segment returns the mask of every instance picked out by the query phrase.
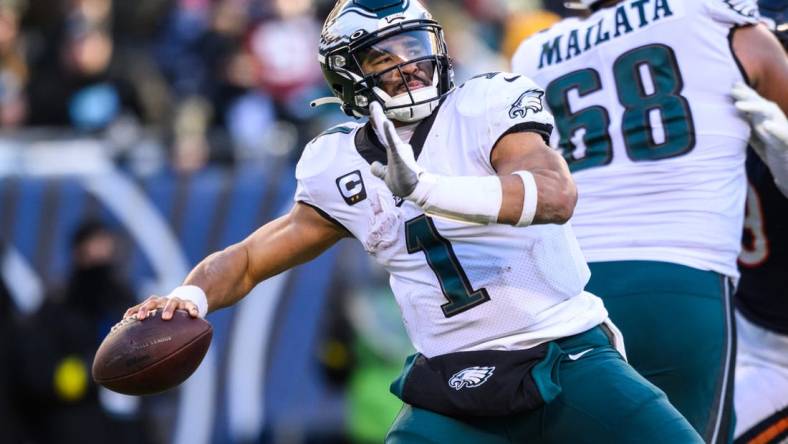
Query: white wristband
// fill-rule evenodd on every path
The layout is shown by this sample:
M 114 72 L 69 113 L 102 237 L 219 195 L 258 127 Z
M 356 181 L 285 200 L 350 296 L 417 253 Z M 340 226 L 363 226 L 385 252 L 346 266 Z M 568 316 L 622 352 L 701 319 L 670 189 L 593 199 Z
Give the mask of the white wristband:
M 208 311 L 208 303 L 206 294 L 201 288 L 194 285 L 185 285 L 177 287 L 171 291 L 167 298 L 172 298 L 176 297 L 182 300 L 191 302 L 197 306 L 199 317 L 204 318 Z
M 512 174 L 520 175 L 524 188 L 524 197 L 522 213 L 516 226 L 521 227 L 529 226 L 532 223 L 536 213 L 538 192 L 536 183 L 532 173 L 528 171 L 517 171 Z

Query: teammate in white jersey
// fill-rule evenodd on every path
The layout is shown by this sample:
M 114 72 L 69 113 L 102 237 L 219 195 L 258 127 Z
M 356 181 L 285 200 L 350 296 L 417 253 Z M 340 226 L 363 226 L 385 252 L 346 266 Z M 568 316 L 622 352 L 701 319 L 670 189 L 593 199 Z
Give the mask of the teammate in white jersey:
M 750 129 L 733 104 L 730 92 L 734 83 L 746 81 L 765 96 L 788 108 L 788 64 L 777 40 L 758 21 L 757 8 L 747 0 L 583 0 L 579 2 L 593 10 L 589 17 L 566 19 L 523 42 L 513 58 L 513 71 L 527 75 L 544 89 L 560 135 L 559 146 L 572 171 L 580 194 L 573 222 L 582 249 L 593 273 L 587 289 L 602 297 L 612 319 L 625 333 L 629 361 L 639 372 L 662 389 L 708 443 L 728 441 L 732 432 L 731 407 L 735 350 L 732 311 L 730 303 L 731 282 L 737 278 L 736 260 L 740 246 L 746 183 L 743 165 Z
M 177 308 L 187 308 L 195 316 L 235 303 L 261 281 L 316 256 L 344 237 L 354 237 L 391 274 L 391 285 L 416 351 L 390 390 L 407 402 L 386 439 L 390 443 L 631 442 L 700 442 L 700 437 L 668 402 L 664 394 L 635 372 L 614 347 L 617 339 L 600 299 L 582 290 L 590 276 L 568 222 L 576 202 L 575 188 L 565 162 L 546 145 L 554 122 L 543 106 L 544 92 L 523 76 L 505 73 L 484 74 L 455 89 L 442 30 L 418 1 L 345 0 L 338 2 L 324 24 L 319 55 L 326 80 L 347 114 L 370 117 L 368 124 L 351 123 L 329 129 L 307 145 L 298 164 L 296 202 L 290 213 L 260 228 L 247 239 L 203 260 L 168 297 L 151 297 L 126 313 L 144 319 L 154 307 L 164 307 L 164 319 Z

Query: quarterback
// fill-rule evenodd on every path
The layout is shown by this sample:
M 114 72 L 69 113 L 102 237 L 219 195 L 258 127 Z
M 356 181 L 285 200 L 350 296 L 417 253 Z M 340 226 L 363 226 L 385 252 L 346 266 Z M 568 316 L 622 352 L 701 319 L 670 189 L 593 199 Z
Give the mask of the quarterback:
M 731 291 L 738 276 L 736 261 L 740 246 L 746 187 L 744 164 L 750 125 L 739 113 L 730 92 L 734 84 L 747 83 L 786 110 L 788 106 L 788 63 L 776 38 L 759 21 L 757 8 L 749 0 L 580 0 L 592 13 L 586 17 L 566 19 L 523 42 L 513 58 L 513 71 L 530 77 L 543 88 L 560 137 L 557 144 L 568 163 L 579 190 L 579 199 L 573 220 L 578 241 L 593 273 L 587 289 L 599 295 L 626 339 L 629 363 L 663 391 L 708 443 L 729 442 L 732 432 L 732 393 L 736 350 Z
M 365 123 L 352 122 L 329 129 L 306 145 L 296 169 L 297 188 L 291 213 L 262 226 L 247 239 L 201 261 L 178 288 L 165 297 L 153 296 L 126 312 L 143 320 L 153 308 L 164 307 L 164 318 L 180 307 L 197 317 L 237 302 L 259 282 L 319 255 L 342 238 L 353 237 L 390 273 L 390 283 L 417 354 L 410 357 L 391 391 L 406 403 L 386 438 L 390 443 L 629 442 L 702 442 L 694 430 L 668 402 L 664 394 L 636 373 L 619 354 L 620 338 L 599 298 L 583 290 L 590 274 L 568 223 L 576 202 L 576 191 L 565 161 L 547 146 L 554 120 L 543 106 L 544 91 L 520 74 L 485 73 L 455 88 L 442 29 L 418 1 L 342 0 L 334 7 L 322 30 L 318 61 L 335 96 L 317 103 L 339 103 L 347 114 L 370 119 Z

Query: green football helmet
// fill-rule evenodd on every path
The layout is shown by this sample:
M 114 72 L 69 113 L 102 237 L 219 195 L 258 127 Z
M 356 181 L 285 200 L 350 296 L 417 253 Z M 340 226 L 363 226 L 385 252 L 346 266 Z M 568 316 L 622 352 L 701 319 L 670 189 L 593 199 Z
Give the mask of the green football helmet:
M 442 29 L 418 0 L 339 0 L 328 16 L 322 29 L 318 56 L 324 76 L 335 98 L 316 100 L 313 105 L 332 102 L 340 103 L 344 112 L 355 117 L 369 115 L 368 105 L 373 101 L 380 102 L 387 117 L 404 122 L 414 122 L 429 116 L 437 106 L 441 98 L 453 88 L 453 73 Z

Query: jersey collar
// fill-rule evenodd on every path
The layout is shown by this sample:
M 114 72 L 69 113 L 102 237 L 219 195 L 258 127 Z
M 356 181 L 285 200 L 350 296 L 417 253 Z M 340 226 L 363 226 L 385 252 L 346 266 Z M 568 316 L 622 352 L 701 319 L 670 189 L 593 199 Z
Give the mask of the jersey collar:
M 377 161 L 385 165 L 387 163 L 386 150 L 375 133 L 369 121 L 364 126 L 357 131 L 354 140 L 355 145 L 358 152 L 370 165 L 373 161 Z M 421 121 L 416 127 L 410 142 L 413 149 L 415 158 L 418 159 L 427 137 L 440 110 L 443 100 L 441 102 L 430 115 Z

